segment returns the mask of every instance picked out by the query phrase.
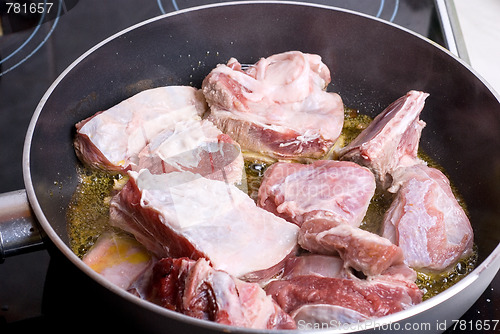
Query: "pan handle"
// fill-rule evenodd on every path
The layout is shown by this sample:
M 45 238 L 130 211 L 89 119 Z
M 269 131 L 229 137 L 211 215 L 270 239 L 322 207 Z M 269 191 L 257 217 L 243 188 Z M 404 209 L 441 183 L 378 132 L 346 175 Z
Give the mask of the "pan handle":
M 19 190 L 6 193 L 0 195 L 0 264 L 4 261 L 6 257 L 25 253 L 38 250 L 44 248 L 43 240 L 45 235 L 32 213 L 25 190 Z

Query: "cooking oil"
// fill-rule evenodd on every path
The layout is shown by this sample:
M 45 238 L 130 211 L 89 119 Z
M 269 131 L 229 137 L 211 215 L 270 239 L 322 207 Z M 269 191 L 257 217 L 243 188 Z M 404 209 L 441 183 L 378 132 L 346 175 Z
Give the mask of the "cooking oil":
M 423 300 L 429 299 L 457 283 L 474 269 L 477 263 L 478 257 L 477 247 L 474 246 L 472 253 L 468 256 L 460 260 L 451 270 L 439 273 L 429 273 L 417 271 L 417 279 L 416 284 L 424 294 L 423 296 Z
M 68 232 L 69 236 L 70 246 L 74 253 L 81 258 L 95 242 L 101 233 L 109 227 L 109 205 L 113 190 L 120 186 L 126 179 L 120 174 L 111 174 L 108 172 L 97 170 L 91 170 L 83 167 L 79 167 L 77 173 L 79 178 L 79 182 L 76 190 L 70 202 L 67 212 Z
M 70 245 L 74 253 L 81 257 L 88 251 L 103 232 L 110 229 L 109 220 L 109 213 L 110 199 L 128 180 L 127 176 L 82 167 L 78 169 L 79 183 L 69 206 L 67 214 Z M 425 300 L 443 291 L 456 283 L 472 271 L 477 263 L 477 250 L 475 246 L 473 253 L 459 262 L 455 267 L 448 271 L 440 273 L 433 273 L 417 272 L 417 284 L 424 293 Z M 243 152 L 245 164 L 246 184 L 245 190 L 252 199 L 256 201 L 265 170 L 276 161 L 253 153 Z M 387 192 L 377 191 L 371 201 L 360 228 L 375 233 L 379 233 L 384 214 L 391 205 L 394 195 Z M 367 127 L 373 119 L 368 116 L 361 114 L 356 109 L 344 108 L 344 123 L 342 133 L 336 144 L 335 149 L 339 149 L 347 145 Z M 419 151 L 419 158 L 425 161 L 431 166 L 444 172 L 442 168 L 423 152 Z M 456 198 L 465 210 L 465 205 L 459 194 L 455 191 Z

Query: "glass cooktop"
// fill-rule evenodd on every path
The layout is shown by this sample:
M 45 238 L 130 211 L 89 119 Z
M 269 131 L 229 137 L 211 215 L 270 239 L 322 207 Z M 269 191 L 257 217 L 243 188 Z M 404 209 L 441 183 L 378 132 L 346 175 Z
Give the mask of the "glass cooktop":
M 130 0 L 110 1 L 96 0 L 8 1 L 0 0 L 0 167 L 0 193 L 24 188 L 22 172 L 22 152 L 25 134 L 33 112 L 41 98 L 50 85 L 67 66 L 92 46 L 113 34 L 136 23 L 165 13 L 209 3 L 222 2 L 217 0 Z M 19 332 L 26 329 L 48 330 L 63 326 L 69 331 L 94 328 L 98 319 L 116 332 L 123 330 L 130 332 L 127 321 L 114 313 L 112 308 L 102 306 L 91 297 L 94 289 L 98 289 L 55 252 L 44 250 L 7 259 L 0 267 L 0 333 Z M 435 0 L 314 0 L 309 2 L 344 8 L 364 13 L 405 27 L 425 36 L 446 47 L 451 47 L 452 37 L 443 32 L 442 23 L 443 13 L 438 11 Z M 467 320 L 498 318 L 499 312 L 491 300 L 500 300 L 498 293 L 500 289 L 499 279 L 496 279 L 476 304 L 463 317 Z
M 0 190 L 7 191 L 23 188 L 21 161 L 22 147 L 25 132 L 32 114 L 38 102 L 53 80 L 76 58 L 94 45 L 113 34 L 129 26 L 155 16 L 180 9 L 222 1 L 218 0 L 163 0 L 135 1 L 131 0 L 111 1 L 88 0 L 84 1 L 68 0 L 11 2 L 0 0 L 0 142 L 2 169 L 0 169 Z M 425 36 L 444 46 L 447 44 L 433 0 L 314 0 L 310 2 L 354 10 L 398 24 Z

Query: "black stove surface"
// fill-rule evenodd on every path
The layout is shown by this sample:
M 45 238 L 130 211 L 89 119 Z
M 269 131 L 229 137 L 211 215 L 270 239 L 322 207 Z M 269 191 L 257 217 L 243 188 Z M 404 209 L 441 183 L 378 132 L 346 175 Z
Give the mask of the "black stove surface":
M 114 1 L 92 0 L 40 1 L 27 1 L 13 2 L 0 0 L 0 166 L 0 193 L 24 188 L 22 172 L 22 151 L 25 134 L 33 112 L 44 93 L 60 73 L 77 58 L 94 45 L 115 33 L 136 23 L 161 14 L 198 5 L 223 1 L 213 0 L 126 0 Z M 113 307 L 94 300 L 92 291 L 98 288 L 56 252 L 49 252 L 44 250 L 7 259 L 0 267 L 0 333 L 17 333 L 23 330 L 48 330 L 56 328 L 76 332 L 86 332 L 97 329 L 101 332 L 104 328 L 117 332 L 121 330 L 131 331 L 133 325 L 113 311 Z M 393 22 L 428 37 L 446 47 L 433 0 L 315 0 L 310 2 L 350 9 Z M 500 319 L 500 309 L 493 301 L 500 301 L 500 278 L 499 274 L 476 303 L 463 317 L 464 321 L 478 321 Z M 133 328 L 139 332 L 141 328 Z

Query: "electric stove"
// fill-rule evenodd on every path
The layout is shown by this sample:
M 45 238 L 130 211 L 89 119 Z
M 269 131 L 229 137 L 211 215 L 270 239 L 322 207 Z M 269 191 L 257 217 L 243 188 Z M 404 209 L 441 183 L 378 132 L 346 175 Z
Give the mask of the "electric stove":
M 22 172 L 22 152 L 25 134 L 32 115 L 39 101 L 50 85 L 62 71 L 84 52 L 102 40 L 132 25 L 155 16 L 185 8 L 222 1 L 216 0 L 121 0 L 117 1 L 89 0 L 67 0 L 6 2 L 2 0 L 0 6 L 0 167 L 0 193 L 24 188 Z M 109 330 L 116 332 L 121 330 L 129 332 L 142 330 L 114 311 L 113 306 L 97 299 L 95 291 L 101 289 L 65 259 L 48 243 L 48 249 L 10 258 L 0 265 L 0 333 L 17 333 L 23 330 L 66 330 L 70 332 L 85 332 Z M 440 1 L 425 0 L 313 0 L 311 2 L 354 10 L 398 24 L 427 37 L 460 55 L 454 43 L 455 39 L 449 29 L 449 18 Z M 500 299 L 500 277 L 498 274 L 493 282 L 468 312 L 460 319 L 461 323 L 480 323 L 500 319 L 500 309 L 497 304 Z M 456 331 L 460 331 L 460 326 L 455 326 Z

